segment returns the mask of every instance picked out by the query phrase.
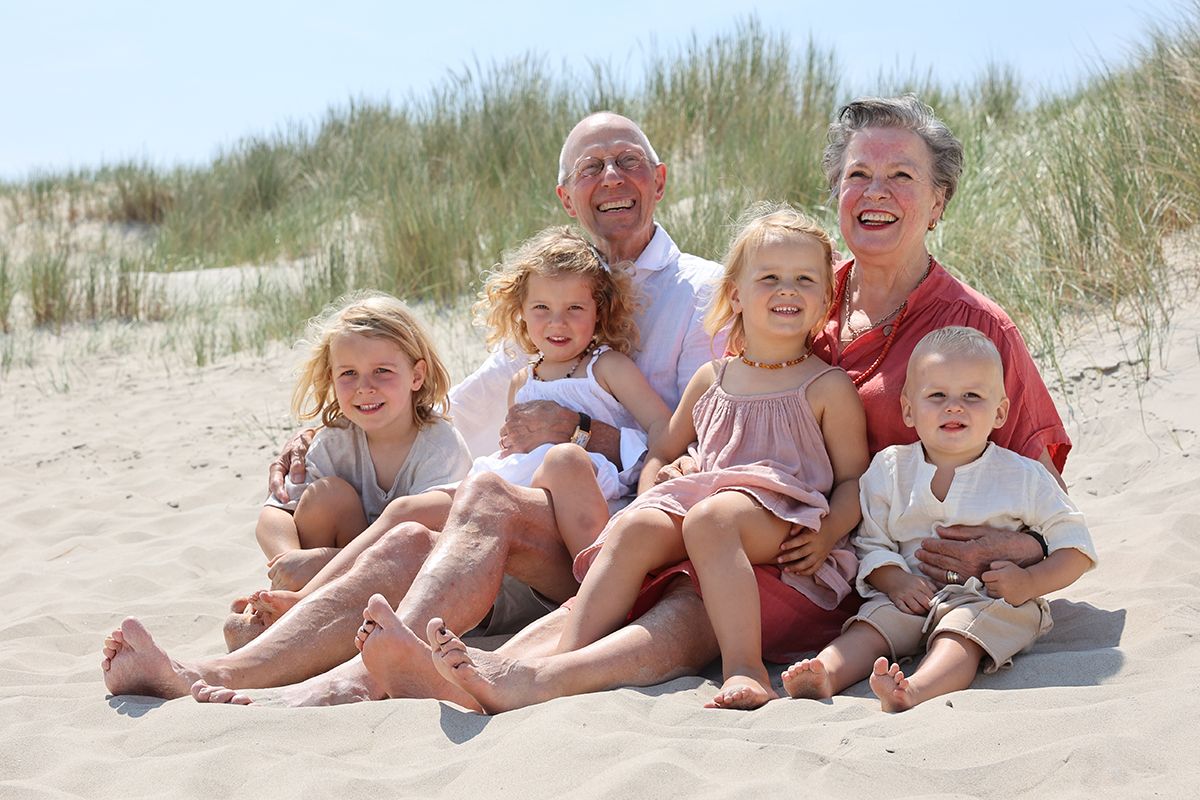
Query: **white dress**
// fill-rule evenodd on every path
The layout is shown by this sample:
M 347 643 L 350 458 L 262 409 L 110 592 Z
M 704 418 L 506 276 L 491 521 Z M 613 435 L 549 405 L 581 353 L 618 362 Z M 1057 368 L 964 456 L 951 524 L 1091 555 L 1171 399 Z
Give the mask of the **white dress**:
M 593 370 L 596 360 L 610 348 L 601 346 L 587 363 L 584 377 L 545 381 L 535 380 L 531 375 L 515 394 L 514 402 L 518 403 L 536 400 L 550 400 L 570 409 L 588 414 L 592 418 L 617 428 L 640 431 L 637 422 L 630 413 L 596 381 Z M 468 476 L 492 471 L 514 485 L 529 486 L 534 473 L 542 463 L 552 444 L 544 444 L 527 453 L 516 453 L 503 457 L 496 454 L 476 458 Z M 634 488 L 622 482 L 614 464 L 603 456 L 595 453 L 588 453 L 597 471 L 597 481 L 606 500 L 614 500 L 628 493 Z

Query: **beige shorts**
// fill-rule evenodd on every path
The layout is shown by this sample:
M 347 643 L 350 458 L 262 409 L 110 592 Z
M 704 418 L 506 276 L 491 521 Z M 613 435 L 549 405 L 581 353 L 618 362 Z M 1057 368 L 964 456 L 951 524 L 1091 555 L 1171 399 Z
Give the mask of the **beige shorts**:
M 498 595 L 489 614 L 480 625 L 465 634 L 471 636 L 487 636 L 516 633 L 533 621 L 559 607 L 558 604 L 546 598 L 527 585 L 505 574 Z
M 1028 647 L 1053 626 L 1047 603 L 1041 597 L 1015 607 L 1002 600 L 989 597 L 977 579 L 971 579 L 966 586 L 948 586 L 937 594 L 928 615 L 909 614 L 899 609 L 884 594 L 867 600 L 856 615 L 846 622 L 843 631 L 857 621 L 868 624 L 880 633 L 888 643 L 894 661 L 923 652 L 938 634 L 954 633 L 979 645 L 986 652 L 985 672 L 995 672 L 998 668 L 1010 665 L 1013 656 Z

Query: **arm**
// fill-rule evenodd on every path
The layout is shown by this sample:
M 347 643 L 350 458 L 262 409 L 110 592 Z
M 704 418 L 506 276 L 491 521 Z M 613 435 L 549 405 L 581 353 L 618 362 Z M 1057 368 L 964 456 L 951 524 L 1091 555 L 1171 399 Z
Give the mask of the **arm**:
M 502 455 L 517 452 L 527 452 L 544 443 L 563 443 L 569 441 L 579 423 L 579 413 L 548 400 L 537 400 L 513 405 L 509 410 L 504 424 L 500 429 L 500 437 L 508 445 L 501 450 Z M 591 452 L 599 453 L 620 468 L 620 430 L 605 423 L 593 420 L 591 427 L 591 436 L 586 449 Z
M 598 382 L 631 414 L 646 433 L 648 441 L 653 441 L 664 433 L 672 416 L 671 411 L 649 384 L 644 375 L 633 361 L 625 355 L 610 350 L 604 353 L 597 361 L 593 372 Z
M 525 359 L 507 353 L 499 347 L 469 376 L 451 389 L 449 394 L 450 408 L 453 423 L 466 442 L 471 454 L 476 456 L 490 454 L 498 450 L 498 435 L 504 420 L 505 408 L 497 401 L 506 393 L 513 375 L 525 364 Z
M 1052 552 L 1046 559 L 1027 568 L 1023 568 L 1008 561 L 996 561 L 991 564 L 991 569 L 983 573 L 982 578 L 991 596 L 1002 598 L 1010 604 L 1015 606 L 1070 585 L 1092 566 L 1091 558 L 1075 548 L 1066 548 Z
M 843 371 L 828 372 L 808 388 L 809 400 L 818 418 L 833 471 L 833 485 L 829 500 L 829 508 L 818 531 L 796 527 L 780 546 L 781 553 L 776 561 L 788 571 L 803 575 L 812 575 L 819 568 L 835 545 L 858 525 L 861 518 L 859 498 L 859 480 L 869 463 L 864 409 L 853 384 Z
M 678 457 L 697 438 L 692 413 L 697 401 L 716 379 L 716 374 L 712 363 L 707 363 L 698 370 L 685 389 L 678 406 L 665 427 L 659 427 L 659 431 L 649 441 L 649 451 L 638 485 L 639 494 L 653 486 L 660 470 L 666 463 Z

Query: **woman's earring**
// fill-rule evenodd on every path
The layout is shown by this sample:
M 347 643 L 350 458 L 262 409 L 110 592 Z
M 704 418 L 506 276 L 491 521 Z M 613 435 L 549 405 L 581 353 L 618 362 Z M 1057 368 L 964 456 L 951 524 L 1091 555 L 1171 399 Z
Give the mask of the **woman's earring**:
M 933 231 L 937 226 L 939 220 L 935 219 L 929 223 L 928 227 L 928 231 Z

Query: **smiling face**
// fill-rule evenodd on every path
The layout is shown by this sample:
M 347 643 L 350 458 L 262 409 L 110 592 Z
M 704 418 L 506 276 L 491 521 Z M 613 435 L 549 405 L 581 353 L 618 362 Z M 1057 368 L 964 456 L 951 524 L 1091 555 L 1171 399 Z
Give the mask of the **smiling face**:
M 830 268 L 824 249 L 813 237 L 802 235 L 770 235 L 747 255 L 745 262 L 730 291 L 732 309 L 741 315 L 746 341 L 745 354 L 755 360 L 785 360 L 792 357 L 804 347 L 808 336 L 821 326 L 827 315 L 831 293 Z
M 915 428 L 924 447 L 927 459 L 936 465 L 956 466 L 970 462 L 981 454 L 992 431 L 1002 426 L 1007 418 L 1009 402 L 1004 392 L 1002 369 L 998 359 L 976 354 L 948 354 L 931 352 L 915 355 L 901 398 L 902 413 L 905 424 Z
M 626 260 L 635 260 L 653 237 L 655 209 L 665 190 L 666 168 L 663 164 L 654 165 L 649 156 L 646 137 L 632 121 L 613 114 L 595 114 L 580 122 L 569 135 L 564 150 L 564 158 L 570 172 L 556 191 L 567 213 L 578 220 L 610 263 Z M 596 175 L 580 176 L 574 167 L 588 157 L 603 160 L 603 166 Z M 626 171 L 618 162 L 630 153 L 640 157 L 640 166 Z
M 596 331 L 597 321 L 597 305 L 593 295 L 593 284 L 590 278 L 576 274 L 568 273 L 552 276 L 530 275 L 527 282 L 521 312 L 528 333 L 535 346 L 546 356 L 543 363 L 549 364 L 574 362 L 588 348 Z
M 414 364 L 396 343 L 387 338 L 367 336 L 359 333 L 342 333 L 333 337 L 329 346 L 334 392 L 341 410 L 348 420 L 362 428 L 369 435 L 398 435 L 408 431 L 414 424 L 413 403 L 414 393 L 424 384 L 427 363 L 422 359 Z
M 878 265 L 892 270 L 906 268 L 923 260 L 926 254 L 924 240 L 930 226 L 940 218 L 944 205 L 944 191 L 934 184 L 933 154 L 920 136 L 908 130 L 896 128 L 868 128 L 855 133 L 849 141 L 838 187 L 839 226 L 845 242 L 858 263 L 867 266 Z

